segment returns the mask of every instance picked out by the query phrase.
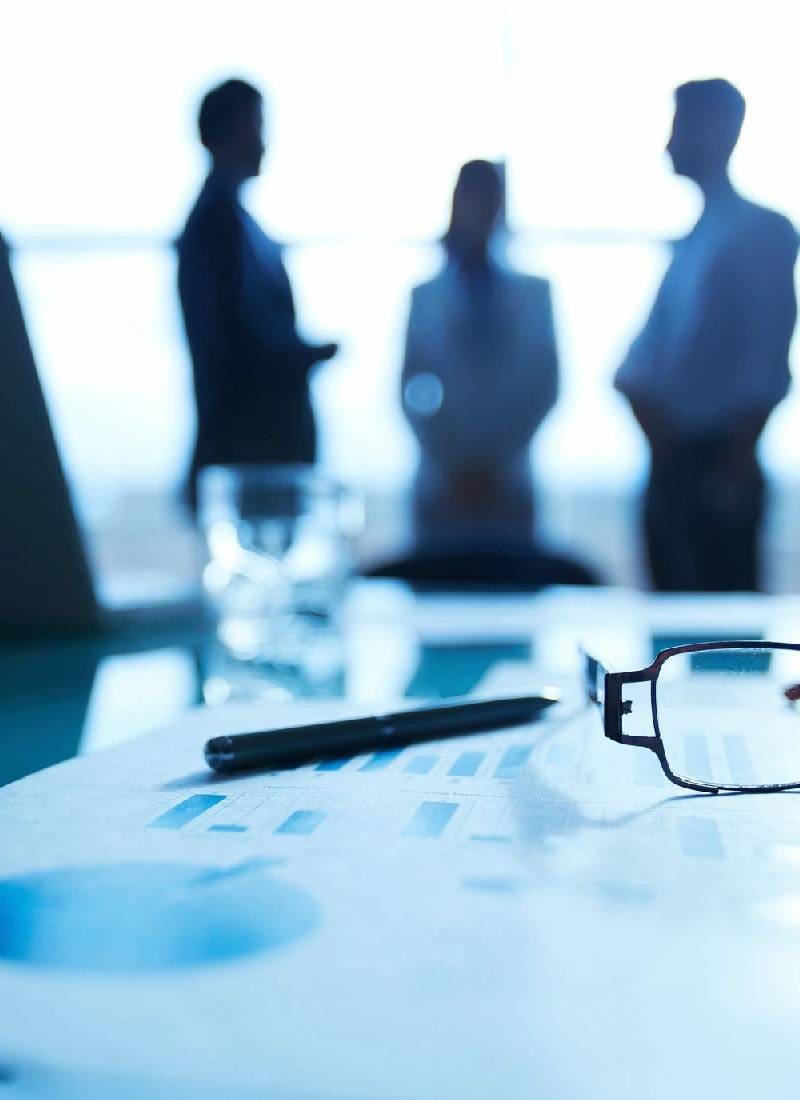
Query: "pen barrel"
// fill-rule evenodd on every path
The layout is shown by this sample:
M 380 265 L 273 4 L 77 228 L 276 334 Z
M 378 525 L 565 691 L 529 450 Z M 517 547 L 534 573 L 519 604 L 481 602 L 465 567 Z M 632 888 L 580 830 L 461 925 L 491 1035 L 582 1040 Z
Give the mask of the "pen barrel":
M 407 744 L 418 741 L 467 735 L 505 726 L 520 724 L 533 720 L 535 716 L 547 703 L 539 696 L 520 699 L 472 701 L 468 703 L 429 708 L 426 712 L 401 712 L 386 721 L 394 721 L 396 728 L 395 743 L 400 743 L 405 733 L 408 737 Z
M 256 769 L 279 769 L 307 763 L 316 759 L 342 757 L 475 733 L 533 721 L 541 711 L 556 701 L 556 696 L 544 694 L 510 699 L 481 700 L 439 705 L 421 710 L 402 711 L 394 714 L 307 725 L 272 731 L 213 738 L 206 744 L 205 757 L 210 767 L 219 772 L 232 772 Z
M 314 759 L 347 755 L 359 751 L 368 751 L 387 739 L 379 718 L 370 717 L 343 721 L 324 726 L 313 724 L 268 732 L 213 738 L 206 744 L 205 755 L 207 763 L 217 771 L 231 772 L 262 768 L 282 768 L 299 765 Z

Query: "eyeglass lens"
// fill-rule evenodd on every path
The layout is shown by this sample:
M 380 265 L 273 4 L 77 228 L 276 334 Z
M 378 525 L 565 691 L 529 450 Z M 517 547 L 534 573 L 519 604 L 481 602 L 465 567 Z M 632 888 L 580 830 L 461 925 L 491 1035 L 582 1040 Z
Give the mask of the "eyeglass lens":
M 800 783 L 800 702 L 800 652 L 794 650 L 741 648 L 698 651 L 669 657 L 661 668 L 656 685 L 657 721 L 669 767 L 678 777 L 697 783 L 736 787 L 752 787 Z

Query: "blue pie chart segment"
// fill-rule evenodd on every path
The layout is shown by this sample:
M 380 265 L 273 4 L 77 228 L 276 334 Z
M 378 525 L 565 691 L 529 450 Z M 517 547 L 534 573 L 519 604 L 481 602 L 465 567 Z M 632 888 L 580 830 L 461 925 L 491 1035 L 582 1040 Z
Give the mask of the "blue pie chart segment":
M 232 868 L 171 864 L 126 864 L 67 868 L 0 879 L 0 960 L 35 967 L 112 973 L 171 970 L 216 964 L 278 949 L 308 934 L 320 923 L 320 907 L 307 891 L 275 878 L 260 861 L 250 861 Z

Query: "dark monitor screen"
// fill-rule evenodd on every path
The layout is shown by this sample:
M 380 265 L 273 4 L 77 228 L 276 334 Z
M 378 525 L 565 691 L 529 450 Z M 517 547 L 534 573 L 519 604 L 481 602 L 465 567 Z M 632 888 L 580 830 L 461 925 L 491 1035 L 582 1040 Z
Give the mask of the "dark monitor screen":
M 98 621 L 98 609 L 91 573 L 40 384 L 11 267 L 8 247 L 0 236 L 0 633 L 28 630 L 89 627 Z

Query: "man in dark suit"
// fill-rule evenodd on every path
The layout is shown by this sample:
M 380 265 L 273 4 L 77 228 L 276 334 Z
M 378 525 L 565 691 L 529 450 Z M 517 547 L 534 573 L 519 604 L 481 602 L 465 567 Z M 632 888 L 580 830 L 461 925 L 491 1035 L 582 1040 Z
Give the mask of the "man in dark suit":
M 196 504 L 196 474 L 206 465 L 222 463 L 312 463 L 316 456 L 316 434 L 308 383 L 311 367 L 336 355 L 336 344 L 313 345 L 302 340 L 297 333 L 292 293 L 279 248 L 243 208 L 239 195 L 243 182 L 259 174 L 265 150 L 262 95 L 242 80 L 229 80 L 208 92 L 202 101 L 198 121 L 201 142 L 211 155 L 211 169 L 179 241 L 178 289 L 192 361 L 197 412 L 197 432 L 188 485 L 189 502 Z

